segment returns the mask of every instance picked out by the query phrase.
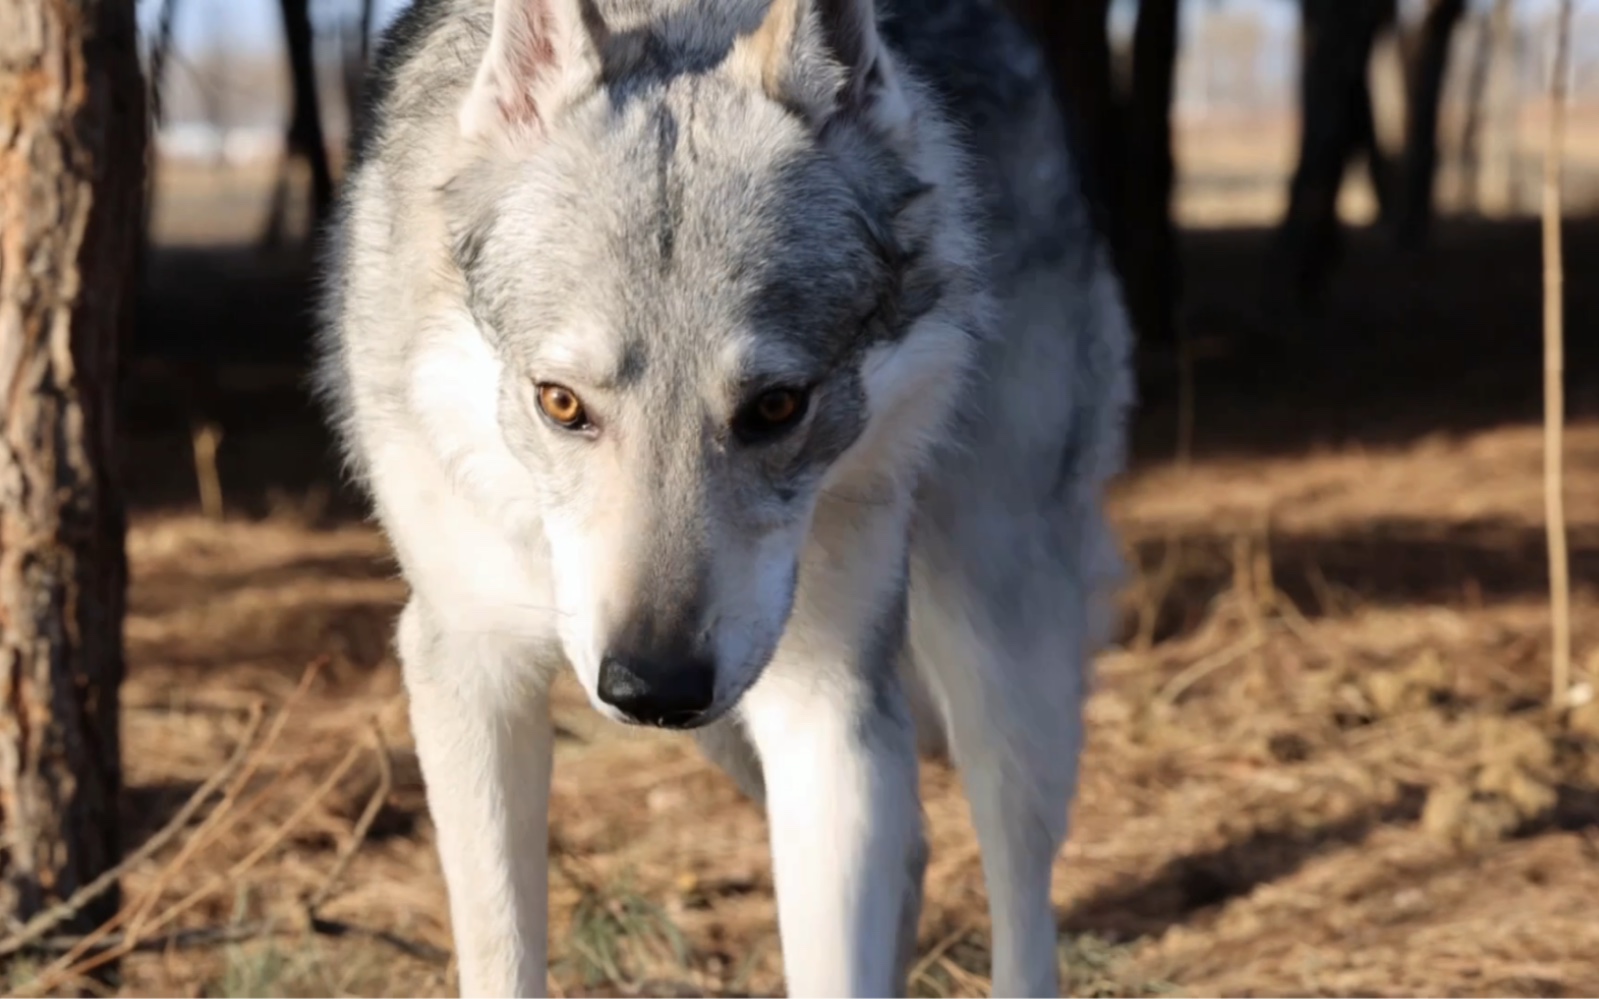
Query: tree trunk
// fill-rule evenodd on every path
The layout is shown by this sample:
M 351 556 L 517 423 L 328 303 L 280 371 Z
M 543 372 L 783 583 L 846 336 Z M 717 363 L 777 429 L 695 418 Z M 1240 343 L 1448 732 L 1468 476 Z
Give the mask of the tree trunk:
M 1357 87 L 1350 91 L 1351 112 L 1355 117 L 1354 127 L 1356 137 L 1352 155 L 1364 158 L 1369 181 L 1376 204 L 1378 223 L 1385 225 L 1393 223 L 1397 215 L 1396 195 L 1393 190 L 1393 167 L 1383 149 L 1377 126 L 1376 99 L 1368 80 L 1362 79 Z
M 1338 198 L 1348 165 L 1361 148 L 1366 134 L 1374 135 L 1368 74 L 1372 50 L 1380 30 L 1394 18 L 1395 0 L 1302 0 L 1303 30 L 1301 77 L 1301 135 L 1298 161 L 1291 183 L 1288 210 L 1278 232 L 1279 246 L 1272 265 L 1287 272 L 1273 276 L 1272 287 L 1302 302 L 1315 296 L 1336 259 L 1339 247 Z
M 153 127 L 159 129 L 165 122 L 164 88 L 166 75 L 165 70 L 171 51 L 178 0 L 162 0 L 156 35 L 151 45 L 148 65 L 151 117 Z
M 1481 140 L 1485 98 L 1493 52 L 1493 21 L 1498 7 L 1507 5 L 1509 0 L 1494 0 L 1494 10 L 1484 11 L 1477 21 L 1473 42 L 1463 121 L 1459 139 L 1458 161 L 1461 177 L 1460 187 L 1467 205 L 1474 212 L 1480 210 L 1478 179 L 1482 148 Z
M 1171 203 L 1175 173 L 1171 137 L 1171 113 L 1178 42 L 1179 0 L 1140 0 L 1134 34 L 1132 83 L 1123 123 L 1126 140 L 1125 169 L 1120 210 L 1120 257 L 1133 324 L 1143 342 L 1164 345 L 1174 343 L 1179 274 Z
M 114 447 L 119 351 L 131 320 L 144 172 L 145 92 L 138 61 L 133 3 L 105 0 L 0 0 L 0 385 L 5 453 L 0 463 L 0 838 L 0 911 L 9 922 L 23 920 L 107 870 L 119 857 L 117 806 L 120 788 L 118 689 L 123 670 L 121 629 L 125 594 L 124 524 Z M 113 892 L 80 913 L 75 929 L 97 925 L 119 905 Z
M 1400 211 L 1397 233 L 1399 244 L 1406 248 L 1419 248 L 1426 243 L 1432 220 L 1438 144 L 1437 135 L 1442 90 L 1454 31 L 1465 11 L 1465 0 L 1430 0 L 1408 70 L 1406 134 Z
M 1489 25 L 1490 50 L 1481 141 L 1480 165 L 1475 179 L 1474 198 L 1481 213 L 1490 218 L 1503 218 L 1517 208 L 1519 150 L 1517 132 L 1520 104 L 1517 82 L 1521 74 L 1523 56 L 1514 19 L 1511 0 L 1496 0 Z
M 146 246 L 152 237 L 152 225 L 156 193 L 156 159 L 153 148 L 155 135 L 165 124 L 165 94 L 166 68 L 171 53 L 178 0 L 162 0 L 156 35 L 150 46 L 147 69 L 151 130 L 151 147 L 147 161 L 141 225 L 142 237 Z
M 343 58 L 341 62 L 343 93 L 346 103 L 346 165 L 348 163 L 363 125 L 365 83 L 370 63 L 371 35 L 374 16 L 374 0 L 360 0 L 353 31 L 346 25 L 341 38 L 343 42 Z
M 1107 22 L 1110 0 L 1012 0 L 1012 8 L 1038 39 L 1045 54 L 1053 82 L 1057 102 L 1069 125 L 1083 187 L 1098 229 L 1114 250 L 1118 244 L 1122 150 L 1117 121 L 1117 101 L 1113 84 Z
M 319 223 L 326 218 L 334 197 L 334 187 L 322 123 L 314 61 L 313 38 L 307 0 L 281 0 L 291 73 L 293 108 L 288 138 L 291 152 L 305 159 L 311 172 L 313 217 Z
M 311 175 L 311 202 L 313 225 L 320 225 L 327 217 L 334 199 L 334 183 L 321 118 L 313 50 L 314 41 L 307 0 L 280 0 L 292 86 L 292 111 L 286 134 L 285 154 L 275 186 L 264 242 L 270 245 L 281 241 L 286 220 L 290 161 L 296 158 L 305 160 Z

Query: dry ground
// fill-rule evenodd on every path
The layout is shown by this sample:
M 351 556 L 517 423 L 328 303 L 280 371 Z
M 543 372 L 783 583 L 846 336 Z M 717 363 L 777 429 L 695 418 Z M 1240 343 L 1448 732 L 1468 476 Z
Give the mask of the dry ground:
M 1446 226 L 1434 257 L 1406 261 L 1364 235 L 1306 341 L 1265 345 L 1255 281 L 1267 243 L 1253 230 L 1188 235 L 1189 322 L 1202 344 L 1192 462 L 1171 462 L 1174 407 L 1158 394 L 1139 416 L 1134 467 L 1115 487 L 1112 508 L 1134 567 L 1120 643 L 1097 660 L 1081 796 L 1054 883 L 1066 983 L 1079 995 L 1555 995 L 1599 992 L 1599 698 L 1558 719 L 1545 712 L 1548 649 L 1539 468 L 1536 233 L 1524 224 Z M 388 634 L 404 593 L 382 542 L 342 492 L 297 378 L 304 274 L 282 258 L 204 245 L 249 233 L 250 187 L 173 172 L 131 394 L 132 583 L 124 725 L 127 844 L 144 842 L 251 736 L 255 752 L 182 836 L 128 873 L 125 930 L 146 944 L 123 963 L 123 995 L 433 995 L 453 987 L 443 892 Z M 781 982 L 763 817 L 681 739 L 602 725 L 568 684 L 559 691 L 553 841 L 553 987 L 560 994 L 780 994 Z M 929 765 L 924 788 L 933 853 L 914 989 L 920 995 L 970 995 L 986 990 L 986 919 L 978 856 L 954 774 Z M 1593 342 L 1599 291 L 1572 280 L 1572 428 L 1568 459 L 1581 695 L 1599 688 L 1599 400 Z M 200 516 L 189 428 L 204 420 L 220 425 L 224 521 Z M 1570 238 L 1574 276 L 1599 264 L 1599 230 L 1581 225 Z M 14 987 L 72 989 L 40 959 L 11 970 Z M 321 892 L 313 933 L 306 903 Z

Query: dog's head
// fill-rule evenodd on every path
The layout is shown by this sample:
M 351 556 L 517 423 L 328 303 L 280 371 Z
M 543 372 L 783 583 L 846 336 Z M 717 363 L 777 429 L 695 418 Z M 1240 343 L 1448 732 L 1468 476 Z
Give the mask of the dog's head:
M 634 25 L 608 20 L 590 0 L 495 0 L 487 50 L 459 116 L 467 163 L 445 190 L 455 253 L 472 311 L 503 362 L 499 420 L 508 444 L 539 480 L 564 648 L 597 705 L 612 717 L 679 728 L 707 723 L 733 705 L 769 661 L 791 611 L 803 546 L 820 497 L 846 481 L 886 496 L 907 486 L 972 354 L 981 295 L 958 163 L 938 123 L 923 114 L 878 37 L 870 0 L 782 0 L 713 16 L 716 4 L 694 3 Z

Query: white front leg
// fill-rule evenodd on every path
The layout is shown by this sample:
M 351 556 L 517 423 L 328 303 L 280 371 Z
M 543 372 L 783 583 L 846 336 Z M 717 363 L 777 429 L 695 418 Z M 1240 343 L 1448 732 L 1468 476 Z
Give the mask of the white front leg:
M 553 735 L 546 697 L 507 680 L 517 666 L 505 644 L 480 637 L 454 636 L 432 625 L 415 601 L 402 613 L 398 640 L 409 697 L 413 732 L 446 881 L 462 996 L 542 997 L 547 990 L 548 821 Z
M 912 728 L 898 693 L 851 690 L 821 682 L 807 689 L 797 684 L 783 693 L 753 691 L 744 717 L 763 763 L 785 977 L 789 996 L 889 996 L 901 994 L 908 925 L 913 933 L 924 853 Z
M 761 762 L 772 846 L 780 932 L 789 996 L 885 996 L 902 994 L 905 965 L 914 938 L 925 858 L 913 723 L 894 667 L 904 631 L 905 535 L 899 517 L 830 516 L 825 509 L 818 514 L 818 537 L 802 571 L 793 617 L 775 658 L 741 704 L 741 717 Z

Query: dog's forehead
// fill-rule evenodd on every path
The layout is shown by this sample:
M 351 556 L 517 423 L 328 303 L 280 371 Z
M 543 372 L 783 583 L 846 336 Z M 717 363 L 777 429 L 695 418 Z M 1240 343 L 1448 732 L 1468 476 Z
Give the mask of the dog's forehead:
M 767 377 L 783 371 L 815 377 L 864 348 L 865 323 L 884 287 L 884 233 L 890 230 L 900 191 L 891 169 L 876 170 L 865 183 L 849 174 L 806 124 L 772 102 L 713 78 L 680 76 L 616 102 L 601 95 L 570 115 L 529 162 L 486 170 L 456 187 L 457 204 L 480 220 L 458 237 L 475 309 L 512 353 L 535 358 L 558 345 L 589 359 L 581 366 L 604 381 L 659 374 L 698 382 Z
M 770 105 L 690 81 L 672 89 L 663 100 L 646 109 L 610 159 L 627 164 L 611 197 L 626 204 L 607 240 L 609 252 L 625 262 L 626 288 L 636 307 L 647 310 L 665 303 L 690 310 L 772 308 L 799 318 L 852 298 L 870 253 L 858 195 L 802 128 Z

